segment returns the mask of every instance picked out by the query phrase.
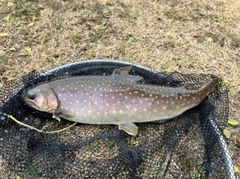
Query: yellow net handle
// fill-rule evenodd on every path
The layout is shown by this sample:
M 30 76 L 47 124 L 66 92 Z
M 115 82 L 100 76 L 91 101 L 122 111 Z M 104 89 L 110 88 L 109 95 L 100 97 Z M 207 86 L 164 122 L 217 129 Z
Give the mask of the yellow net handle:
M 40 130 L 32 126 L 26 124 L 19 121 L 11 115 L 7 115 L 7 117 L 11 119 L 17 123 L 23 126 L 32 129 L 30 130 L 34 130 L 38 132 L 45 133 L 52 133 L 50 134 L 58 133 L 62 132 L 72 127 L 78 123 L 76 122 L 69 126 L 65 128 L 59 130 L 53 131 L 51 131 L 47 132 L 49 131 Z

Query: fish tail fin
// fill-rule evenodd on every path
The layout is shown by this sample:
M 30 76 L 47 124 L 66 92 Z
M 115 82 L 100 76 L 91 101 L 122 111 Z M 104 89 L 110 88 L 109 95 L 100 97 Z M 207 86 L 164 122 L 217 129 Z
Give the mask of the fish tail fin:
M 198 90 L 200 91 L 204 91 L 202 92 L 207 94 L 205 95 L 207 95 L 216 89 L 217 85 L 219 81 L 219 78 L 216 77 L 214 78 L 210 81 L 204 85 Z

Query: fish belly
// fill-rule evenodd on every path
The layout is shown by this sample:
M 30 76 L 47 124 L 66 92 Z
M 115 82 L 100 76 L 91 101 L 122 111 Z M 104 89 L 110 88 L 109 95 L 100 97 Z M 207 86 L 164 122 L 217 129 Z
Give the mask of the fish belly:
M 70 94 L 72 93 L 59 94 L 59 100 L 61 101 L 61 105 L 60 112 L 62 113 L 62 117 L 72 121 L 83 123 L 94 124 L 120 124 L 126 122 L 137 122 L 135 123 L 154 121 L 162 119 L 172 118 L 177 116 L 181 114 L 185 109 L 178 107 L 178 110 L 172 103 L 170 104 L 165 99 L 160 99 L 159 95 L 150 95 L 143 92 L 135 91 L 131 90 L 129 91 L 115 92 L 111 91 L 100 93 L 92 91 L 87 91 L 76 93 Z

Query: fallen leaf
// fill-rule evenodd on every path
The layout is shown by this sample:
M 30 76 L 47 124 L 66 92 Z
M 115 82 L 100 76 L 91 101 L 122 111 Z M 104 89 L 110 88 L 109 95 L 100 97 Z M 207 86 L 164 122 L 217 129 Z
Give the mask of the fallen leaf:
M 229 129 L 225 129 L 224 128 L 223 133 L 227 139 L 229 139 L 231 135 L 231 131 L 227 130 Z
M 82 29 L 87 30 L 91 30 L 91 25 L 87 25 Z
M 227 81 L 229 80 L 225 79 L 222 81 L 226 84 L 229 82 Z
M 13 3 L 12 2 L 8 2 L 7 5 L 7 7 L 12 7 L 13 5 Z
M 16 49 L 13 47 L 8 50 L 12 51 L 15 51 Z
M 28 28 L 29 27 L 35 26 L 33 25 L 36 23 L 32 22 L 28 24 Z
M 5 54 L 5 52 L 4 51 L 0 51 L 0 57 L 4 56 Z
M 15 19 L 16 18 L 11 18 L 9 21 L 9 23 L 12 23 Z
M 239 125 L 239 122 L 237 120 L 230 118 L 229 120 L 228 118 L 228 123 L 233 126 Z
M 240 173 L 239 167 L 238 166 L 234 166 L 234 170 L 236 173 Z
M 29 47 L 25 47 L 25 50 L 30 53 L 31 52 L 31 48 Z
M 30 53 L 22 52 L 17 55 L 19 56 L 28 56 L 29 54 Z
M 0 33 L 0 37 L 4 37 L 8 35 L 8 33 Z
M 102 26 L 103 26 L 107 24 L 107 21 L 104 19 L 101 20 Z

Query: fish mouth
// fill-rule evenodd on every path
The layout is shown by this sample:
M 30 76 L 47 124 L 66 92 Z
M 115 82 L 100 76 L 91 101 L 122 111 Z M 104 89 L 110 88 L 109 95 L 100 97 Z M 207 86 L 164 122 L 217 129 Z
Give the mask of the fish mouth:
M 36 109 L 40 110 L 40 108 L 34 101 L 34 99 L 37 97 L 34 95 L 30 95 L 27 90 L 25 92 L 24 90 L 22 97 L 25 102 L 32 107 L 34 107 Z
M 39 110 L 40 110 L 39 106 L 31 99 L 29 99 L 29 96 L 27 94 L 23 96 L 24 101 L 29 105 Z

